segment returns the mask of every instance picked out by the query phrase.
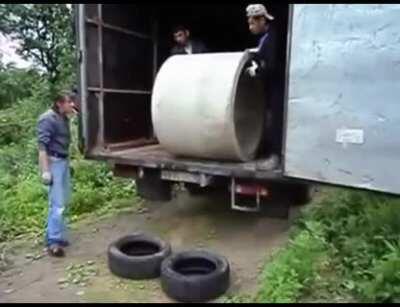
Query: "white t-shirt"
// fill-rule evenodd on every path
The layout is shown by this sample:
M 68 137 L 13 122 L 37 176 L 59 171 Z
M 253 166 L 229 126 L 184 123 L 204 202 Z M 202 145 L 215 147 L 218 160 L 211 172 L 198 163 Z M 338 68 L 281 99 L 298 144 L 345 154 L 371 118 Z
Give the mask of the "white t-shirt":
M 188 54 L 192 54 L 192 45 L 190 41 L 187 46 L 186 45 L 184 49 Z

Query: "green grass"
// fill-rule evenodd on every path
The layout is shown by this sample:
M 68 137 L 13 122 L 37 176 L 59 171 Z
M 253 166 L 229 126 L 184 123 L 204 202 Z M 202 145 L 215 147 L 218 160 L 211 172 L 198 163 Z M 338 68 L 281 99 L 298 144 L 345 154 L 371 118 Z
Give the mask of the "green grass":
M 286 248 L 276 253 L 271 261 L 264 269 L 261 276 L 261 284 L 263 285 L 255 298 L 257 302 L 268 303 L 291 303 L 296 302 L 301 295 L 303 290 L 309 286 L 316 277 L 320 269 L 324 264 L 327 258 L 327 250 L 326 243 L 323 237 L 323 231 L 319 222 L 307 222 L 304 229 L 300 230 L 288 244 Z
M 395 269 L 399 264 L 400 206 L 400 201 L 398 197 L 388 196 L 372 192 L 341 190 L 333 190 L 329 197 L 319 204 L 309 208 L 306 218 L 316 220 L 320 220 L 323 225 L 326 239 L 329 243 L 332 257 L 336 269 L 340 274 L 342 281 L 342 286 L 354 296 L 358 301 L 373 302 L 390 302 L 397 301 L 400 296 L 399 288 L 396 284 L 400 283 L 399 273 Z
M 71 222 L 75 222 L 85 215 L 92 214 L 104 214 L 115 209 L 122 209 L 128 207 L 132 207 L 139 201 L 135 195 L 135 189 L 132 182 L 113 177 L 110 171 L 105 165 L 94 162 L 82 160 L 74 160 L 75 170 L 75 176 L 72 180 L 73 184 L 72 199 L 67 215 Z M 42 235 L 45 227 L 48 209 L 47 190 L 40 182 L 38 174 L 28 174 L 25 176 L 21 175 L 16 178 L 19 184 L 9 184 L 9 188 L 1 191 L 0 214 L 0 242 L 4 241 L 11 240 L 20 235 L 27 234 Z M 8 180 L 3 178 L 4 181 L 15 181 L 11 176 Z
M 0 126 L 8 129 L 2 129 L 0 133 L 0 242 L 12 240 L 17 237 L 25 235 L 42 236 L 45 228 L 48 210 L 47 189 L 41 184 L 38 166 L 36 132 L 36 123 L 38 115 L 47 109 L 42 100 L 47 98 L 48 89 L 40 85 L 35 91 L 33 96 L 23 99 L 8 109 L 0 110 Z M 72 121 L 71 165 L 75 171 L 72 180 L 72 200 L 67 213 L 69 221 L 74 222 L 89 214 L 101 215 L 121 209 L 133 206 L 138 201 L 132 181 L 125 179 L 115 178 L 106 164 L 97 162 L 84 160 L 77 148 L 77 119 Z
M 320 198 L 304 208 L 301 216 L 292 230 L 290 241 L 267 260 L 260 277 L 259 289 L 256 295 L 227 297 L 224 302 L 290 303 L 295 302 L 400 302 L 400 198 L 371 192 L 341 189 L 324 188 Z

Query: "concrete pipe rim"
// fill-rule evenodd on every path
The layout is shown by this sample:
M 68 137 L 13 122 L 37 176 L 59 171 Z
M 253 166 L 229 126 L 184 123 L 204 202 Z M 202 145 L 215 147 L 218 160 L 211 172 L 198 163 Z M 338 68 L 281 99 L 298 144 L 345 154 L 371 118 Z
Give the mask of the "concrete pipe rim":
M 235 118 L 235 111 L 237 104 L 236 98 L 240 89 L 239 87 L 239 83 L 244 74 L 244 68 L 251 59 L 251 50 L 245 50 L 237 68 L 234 78 L 234 84 L 233 89 L 230 96 L 230 104 L 231 108 L 230 113 L 230 118 L 232 125 L 231 129 L 233 130 L 232 133 L 235 137 L 233 141 L 236 154 L 239 159 L 244 162 L 250 161 L 254 159 L 257 153 L 257 149 L 259 148 L 263 134 L 262 128 L 258 136 L 256 136 L 257 140 L 250 147 L 254 147 L 251 149 L 247 148 L 241 144 Z M 264 121 L 264 116 L 261 122 L 262 124 Z

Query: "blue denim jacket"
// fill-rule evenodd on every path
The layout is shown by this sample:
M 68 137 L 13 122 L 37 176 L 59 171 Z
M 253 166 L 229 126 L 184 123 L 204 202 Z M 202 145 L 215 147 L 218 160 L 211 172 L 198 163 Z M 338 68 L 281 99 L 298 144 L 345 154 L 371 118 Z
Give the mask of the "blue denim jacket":
M 38 122 L 37 129 L 37 133 L 39 150 L 45 150 L 48 155 L 52 156 L 57 155 L 68 156 L 70 141 L 70 133 L 69 120 L 68 118 L 57 113 L 54 110 L 50 109 L 40 116 Z

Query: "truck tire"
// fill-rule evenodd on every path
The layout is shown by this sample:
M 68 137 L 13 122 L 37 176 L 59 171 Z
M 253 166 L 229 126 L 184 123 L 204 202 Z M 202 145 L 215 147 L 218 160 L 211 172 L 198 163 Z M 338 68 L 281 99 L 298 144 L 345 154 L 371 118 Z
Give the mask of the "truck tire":
M 143 178 L 136 179 L 136 184 L 138 195 L 143 198 L 150 201 L 162 201 L 166 202 L 172 200 L 172 187 L 171 182 L 161 180 L 159 172 L 150 171 L 146 171 Z
M 204 250 L 195 250 L 178 253 L 165 259 L 162 264 L 161 269 L 161 285 L 164 292 L 171 298 L 181 302 L 205 302 L 216 298 L 225 293 L 229 287 L 230 281 L 230 267 L 226 258 Z
M 305 205 L 306 204 L 312 201 L 315 189 L 313 185 L 305 184 L 295 184 L 297 185 L 290 186 L 288 192 L 290 196 L 290 200 L 293 206 Z
M 201 185 L 190 183 L 185 183 L 185 187 L 191 196 L 211 195 L 213 195 L 217 193 L 219 188 L 211 186 L 201 187 L 199 186 Z
M 171 254 L 171 248 L 169 244 L 158 238 L 148 235 L 139 233 L 135 233 L 123 237 L 110 244 L 108 251 L 108 265 L 111 272 L 117 276 L 129 279 L 150 279 L 160 277 L 160 270 L 162 261 Z
M 204 194 L 206 193 L 206 189 L 205 188 L 201 188 L 198 184 L 189 183 L 185 183 L 185 185 L 184 185 L 187 191 L 188 191 L 191 196 L 195 196 Z

